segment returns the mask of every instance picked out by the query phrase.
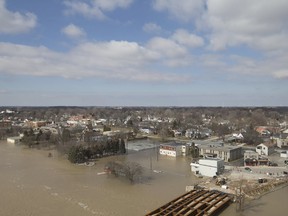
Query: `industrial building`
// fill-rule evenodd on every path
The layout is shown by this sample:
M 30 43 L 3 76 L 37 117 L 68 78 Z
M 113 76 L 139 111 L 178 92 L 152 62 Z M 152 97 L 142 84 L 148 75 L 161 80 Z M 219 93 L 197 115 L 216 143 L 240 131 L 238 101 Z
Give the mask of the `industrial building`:
M 195 173 L 197 175 L 199 175 L 211 177 L 216 176 L 224 172 L 224 161 L 223 159 L 215 158 L 207 158 L 205 159 L 201 159 L 197 162 L 192 163 L 190 164 L 191 168 L 191 171 Z
M 208 155 L 214 154 L 218 156 L 216 157 L 222 159 L 226 162 L 228 162 L 239 159 L 242 157 L 242 147 L 234 146 L 223 146 L 215 145 L 217 146 L 209 145 L 199 145 L 197 146 L 199 149 L 199 155 L 205 157 Z
M 164 155 L 173 157 L 184 156 L 188 154 L 188 152 L 189 146 L 186 146 L 186 144 L 173 142 L 168 142 L 170 143 L 160 144 L 159 153 L 160 155 Z

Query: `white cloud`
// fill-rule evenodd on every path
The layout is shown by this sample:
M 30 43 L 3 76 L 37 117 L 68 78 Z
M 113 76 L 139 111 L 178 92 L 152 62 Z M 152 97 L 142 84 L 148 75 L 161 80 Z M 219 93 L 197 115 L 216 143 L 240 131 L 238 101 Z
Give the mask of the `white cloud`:
M 194 34 L 191 34 L 187 31 L 183 29 L 178 29 L 172 36 L 171 38 L 180 44 L 188 46 L 193 48 L 194 47 L 200 47 L 204 45 L 204 41 L 201 37 Z
M 274 74 L 274 76 L 280 79 L 288 79 L 288 70 L 287 69 L 285 70 L 275 71 Z
M 176 74 L 147 69 L 162 57 L 158 53 L 133 42 L 121 41 L 108 41 L 110 42 L 88 43 L 88 42 L 80 44 L 68 52 L 64 53 L 54 52 L 45 47 L 33 47 L 8 43 L 0 43 L 0 73 L 5 73 L 19 75 L 50 76 L 60 76 L 68 78 L 98 77 L 103 78 L 120 79 L 144 81 L 153 81 L 182 82 L 187 81 L 187 77 L 180 77 Z
M 233 54 L 235 55 L 203 54 L 205 55 L 200 56 L 197 62 L 207 71 L 213 72 L 224 73 L 228 76 L 239 77 L 250 77 L 254 76 L 259 77 L 263 77 L 279 79 L 288 78 L 288 55 L 282 56 L 269 56 L 261 58 L 254 58 L 243 56 Z
M 84 16 L 88 18 L 96 18 L 100 20 L 102 20 L 106 18 L 102 11 L 97 7 L 94 7 L 86 3 L 78 1 L 64 1 L 64 3 L 67 8 L 65 11 L 66 14 L 71 15 L 79 14 Z
M 183 66 L 187 65 L 191 63 L 190 55 L 187 49 L 183 46 L 177 43 L 171 39 L 168 39 L 160 37 L 154 37 L 147 43 L 147 47 L 151 50 L 152 50 L 156 52 L 162 57 L 161 59 L 163 63 L 169 66 L 175 67 L 178 66 Z
M 286 41 L 288 37 L 288 22 L 287 24 L 288 14 L 287 10 L 288 6 L 288 1 L 282 0 L 267 1 L 249 0 L 235 1 L 237 0 L 207 0 L 207 11 L 203 16 L 205 21 L 200 24 L 206 26 L 211 32 L 210 38 L 211 48 L 215 50 L 224 49 L 230 46 L 235 46 L 243 44 L 247 45 L 253 48 L 264 50 L 274 50 L 283 47 L 288 48 Z
M 247 45 L 251 48 L 265 51 L 288 50 L 288 45 L 286 42 L 288 38 L 288 0 L 261 1 L 257 0 L 197 0 L 193 1 L 181 0 L 176 1 L 172 0 L 153 0 L 153 8 L 158 11 L 166 11 L 178 20 L 191 22 L 197 26 L 197 30 L 205 34 L 209 41 L 211 50 L 222 50 L 230 47 L 234 47 L 240 45 Z
M 204 45 L 204 40 L 199 36 L 192 34 L 187 31 L 183 29 L 178 29 L 168 38 L 159 37 L 155 37 L 150 39 L 147 44 L 147 48 L 156 52 L 162 57 L 161 60 L 163 64 L 173 67 L 191 65 L 192 61 L 192 57 L 189 51 L 189 48 L 194 48 L 199 47 Z
M 82 37 L 86 35 L 85 31 L 79 27 L 73 24 L 69 24 L 69 25 L 62 29 L 62 33 L 63 33 L 69 37 L 74 38 L 78 38 Z
M 158 52 L 162 54 L 161 55 L 171 58 L 180 57 L 182 57 L 188 54 L 187 50 L 183 47 L 176 43 L 172 40 L 160 37 L 154 37 L 148 42 L 148 46 L 150 49 Z
M 37 19 L 36 15 L 32 13 L 27 12 L 29 13 L 22 14 L 18 12 L 12 12 L 6 9 L 5 0 L 0 0 L 0 34 L 14 34 L 27 32 L 35 27 L 37 23 Z
M 208 42 L 208 50 L 203 50 L 205 53 L 198 63 L 208 70 L 221 71 L 231 74 L 242 74 L 270 76 L 276 78 L 287 78 L 288 59 L 283 57 L 288 55 L 288 9 L 288 0 L 263 1 L 255 0 L 203 0 L 191 1 L 181 0 L 177 1 L 169 0 L 153 0 L 153 8 L 158 11 L 166 11 L 179 21 L 190 22 L 192 26 L 196 26 L 195 30 L 201 37 L 192 34 L 185 30 L 178 30 L 169 38 L 179 45 L 189 47 L 195 47 L 204 45 L 204 37 Z M 217 51 L 227 50 L 223 58 L 218 56 Z M 214 55 L 206 55 L 211 50 L 216 51 Z M 227 53 L 235 53 L 235 56 L 227 56 Z M 246 53 L 250 56 L 245 58 Z M 229 48 L 240 48 L 233 50 Z M 253 55 L 258 56 L 255 59 Z
M 132 0 L 92 0 L 94 1 L 94 5 L 102 9 L 102 10 L 109 11 L 115 10 L 117 8 L 126 8 L 134 1 Z
M 223 69 L 227 67 L 227 65 L 223 60 L 223 56 L 218 54 L 205 54 L 201 56 L 200 56 L 198 60 L 199 63 L 203 65 L 205 69 L 213 68 L 213 70 L 218 71 L 218 70 L 223 71 Z
M 108 11 L 112 11 L 118 8 L 126 8 L 134 1 L 132 0 L 90 0 L 85 2 L 77 0 L 64 0 L 64 4 L 67 8 L 65 11 L 66 14 L 74 15 L 75 14 L 79 14 L 89 18 L 96 18 L 100 20 L 102 20 L 106 18 L 104 12 Z
M 5 94 L 9 93 L 9 91 L 4 89 L 0 89 L 0 94 Z
M 158 34 L 162 32 L 162 30 L 161 26 L 160 26 L 155 23 L 147 23 L 143 26 L 143 30 L 144 32 Z
M 204 5 L 205 1 L 201 0 L 153 0 L 153 8 L 158 11 L 167 11 L 171 14 L 178 19 L 185 21 L 189 21 L 196 17 L 200 15 L 204 9 Z

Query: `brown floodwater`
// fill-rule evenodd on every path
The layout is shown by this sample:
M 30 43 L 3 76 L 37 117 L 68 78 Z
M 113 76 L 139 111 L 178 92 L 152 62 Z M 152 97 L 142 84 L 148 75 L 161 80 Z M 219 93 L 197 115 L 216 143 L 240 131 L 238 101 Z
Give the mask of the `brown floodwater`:
M 255 200 L 249 202 L 246 200 L 245 206 L 242 212 L 236 212 L 236 207 L 234 204 L 232 205 L 221 214 L 221 216 L 282 216 L 287 215 L 288 209 L 288 187 L 286 186 L 287 187 L 280 188 L 263 196 L 259 199 Z
M 65 158 L 57 155 L 57 152 L 44 150 L 28 149 L 21 146 L 14 146 L 1 140 L 0 148 L 0 215 L 11 216 L 49 216 L 53 215 L 86 216 L 92 215 L 119 216 L 123 215 L 128 216 L 144 215 L 149 212 L 182 194 L 185 193 L 185 186 L 195 184 L 200 180 L 194 177 L 190 171 L 190 160 L 184 157 L 176 158 L 163 157 L 159 156 L 157 161 L 156 151 L 153 149 L 136 152 L 121 156 L 116 156 L 105 158 L 98 160 L 94 166 L 90 167 L 70 164 Z M 226 216 L 255 216 L 286 215 L 288 211 L 288 186 L 247 204 L 244 212 L 236 212 L 234 204 L 220 214 Z M 134 161 L 139 163 L 144 167 L 145 171 L 142 181 L 132 185 L 124 179 L 109 177 L 105 175 L 99 175 L 103 170 L 106 163 L 111 160 L 128 161 Z M 163 171 L 160 173 L 156 173 L 150 170 L 151 166 L 153 170 Z M 48 157 L 49 152 L 53 152 L 53 157 Z
M 94 166 L 90 167 L 70 164 L 65 158 L 58 156 L 56 152 L 52 152 L 54 157 L 49 158 L 47 154 L 51 151 L 24 148 L 21 146 L 14 146 L 1 140 L 0 145 L 0 215 L 11 216 L 23 215 L 33 216 L 70 215 L 68 216 L 91 215 L 119 215 L 132 216 L 143 215 L 184 193 L 186 185 L 191 185 L 198 181 L 190 172 L 189 159 L 183 157 L 179 158 L 157 157 L 154 149 L 146 150 L 128 154 L 128 155 L 108 157 L 98 160 Z M 141 182 L 132 185 L 125 179 L 109 177 L 105 175 L 99 175 L 103 170 L 106 163 L 111 160 L 128 161 L 134 161 L 139 163 L 144 167 L 145 171 Z M 150 170 L 151 166 L 153 170 L 159 170 L 163 172 L 157 173 Z

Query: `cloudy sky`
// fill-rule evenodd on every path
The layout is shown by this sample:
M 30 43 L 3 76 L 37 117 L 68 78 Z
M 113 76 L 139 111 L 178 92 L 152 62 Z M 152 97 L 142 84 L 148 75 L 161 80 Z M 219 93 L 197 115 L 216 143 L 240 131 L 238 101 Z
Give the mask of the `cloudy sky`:
M 0 106 L 54 106 L 58 105 L 97 106 L 288 106 L 288 0 L 282 0 L 150 0 L 0 0 Z

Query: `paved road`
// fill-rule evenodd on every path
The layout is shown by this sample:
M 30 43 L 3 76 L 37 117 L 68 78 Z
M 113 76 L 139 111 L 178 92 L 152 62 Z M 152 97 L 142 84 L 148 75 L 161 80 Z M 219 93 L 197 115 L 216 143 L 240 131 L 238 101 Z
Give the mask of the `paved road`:
M 279 177 L 284 175 L 284 171 L 288 173 L 288 166 L 284 167 L 278 167 L 260 166 L 254 167 L 248 167 L 252 170 L 251 171 L 247 170 L 245 170 L 245 167 L 234 167 L 232 170 L 233 176 L 237 175 L 243 175 L 248 178 L 259 178 L 265 176 L 275 177 Z

